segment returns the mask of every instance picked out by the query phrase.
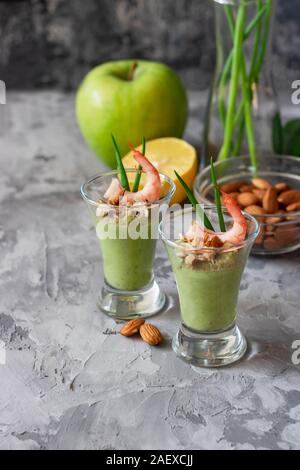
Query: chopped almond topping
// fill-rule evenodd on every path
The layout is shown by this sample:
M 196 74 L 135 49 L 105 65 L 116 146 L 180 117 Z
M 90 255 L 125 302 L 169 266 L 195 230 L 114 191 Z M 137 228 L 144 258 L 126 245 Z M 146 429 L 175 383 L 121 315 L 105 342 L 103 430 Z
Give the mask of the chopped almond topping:
M 204 245 L 208 247 L 218 248 L 223 246 L 223 243 L 218 236 L 213 236 L 213 237 L 207 240 L 206 243 L 204 240 Z

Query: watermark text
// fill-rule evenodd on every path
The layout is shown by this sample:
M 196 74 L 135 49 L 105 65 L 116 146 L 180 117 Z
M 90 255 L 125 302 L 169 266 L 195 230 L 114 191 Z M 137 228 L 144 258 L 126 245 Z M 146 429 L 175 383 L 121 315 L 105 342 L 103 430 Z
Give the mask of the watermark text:
M 299 365 L 300 363 L 300 340 L 295 340 L 292 344 L 291 348 L 292 348 L 293 351 L 291 359 L 293 364 L 295 365 Z
M 2 80 L 0 80 L 0 104 L 6 104 L 6 86 L 4 81 Z
M 6 363 L 6 353 L 5 344 L 4 342 L 0 340 L 0 365 L 5 365 Z
M 296 80 L 294 81 L 293 81 L 291 86 L 294 91 L 293 91 L 291 96 L 291 100 L 294 105 L 299 105 L 300 103 L 300 80 Z

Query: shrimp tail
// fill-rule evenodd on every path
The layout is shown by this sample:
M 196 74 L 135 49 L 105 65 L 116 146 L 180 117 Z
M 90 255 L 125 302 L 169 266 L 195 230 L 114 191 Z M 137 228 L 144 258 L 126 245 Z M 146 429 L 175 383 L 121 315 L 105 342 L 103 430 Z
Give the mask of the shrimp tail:
M 141 200 L 145 202 L 151 202 L 155 201 L 159 199 L 162 186 L 158 170 L 154 166 L 149 160 L 130 143 L 128 144 L 129 148 L 133 151 L 134 157 L 137 162 L 142 168 L 143 172 L 147 174 L 147 181 L 143 189 L 135 193 L 124 192 L 128 202 L 132 202 Z
M 223 202 L 230 215 L 232 216 L 234 222 L 232 228 L 226 232 L 222 233 L 220 236 L 220 238 L 223 242 L 228 241 L 235 243 L 240 243 L 245 239 L 247 232 L 247 222 L 238 204 L 235 199 L 225 192 L 221 190 Z
M 128 143 L 130 149 L 133 151 L 135 160 L 142 166 L 143 171 L 151 173 L 156 173 L 154 174 L 158 175 L 158 171 L 157 170 L 149 160 L 139 151 L 130 143 Z
M 226 208 L 230 214 L 233 218 L 238 218 L 243 217 L 242 212 L 236 200 L 231 196 L 227 193 L 222 190 L 220 190 L 222 195 L 223 202 Z

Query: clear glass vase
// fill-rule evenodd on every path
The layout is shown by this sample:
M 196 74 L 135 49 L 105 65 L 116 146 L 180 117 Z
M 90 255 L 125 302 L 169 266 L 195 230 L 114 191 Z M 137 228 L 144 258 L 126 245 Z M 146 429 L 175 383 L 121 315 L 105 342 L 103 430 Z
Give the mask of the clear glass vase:
M 105 203 L 103 197 L 113 178 L 118 176 L 118 171 L 116 170 L 94 176 L 81 186 L 81 194 L 89 209 L 94 224 L 102 255 L 102 265 L 103 277 L 97 303 L 101 311 L 114 318 L 123 320 L 128 319 L 147 317 L 162 311 L 166 302 L 165 295 L 155 280 L 153 270 L 153 265 L 158 235 L 158 225 L 175 191 L 175 185 L 171 179 L 164 175 L 160 174 L 163 189 L 163 193 L 160 199 L 153 203 L 137 203 L 130 206 L 116 206 Z M 126 169 L 129 180 L 134 179 L 136 173 L 136 169 Z
M 248 231 L 246 239 L 240 244 L 235 246 L 218 248 L 196 247 L 188 246 L 178 243 L 182 237 L 182 233 L 186 233 L 195 217 L 195 211 L 192 207 L 169 212 L 160 225 L 160 233 L 165 245 L 172 267 L 176 281 L 179 298 L 181 314 L 181 326 L 173 340 L 173 349 L 178 356 L 184 360 L 198 366 L 209 367 L 216 367 L 228 365 L 240 359 L 245 353 L 247 346 L 246 340 L 236 323 L 237 313 L 237 302 L 241 280 L 251 248 L 259 232 L 259 224 L 251 215 L 245 214 L 248 224 Z M 205 211 L 213 225 L 217 226 L 218 220 L 216 206 L 204 206 Z M 224 210 L 225 226 L 232 226 L 233 218 Z
M 213 0 L 215 12 L 216 58 L 215 71 L 210 90 L 205 119 L 203 141 L 202 166 L 207 166 L 212 156 L 214 160 L 227 158 L 243 154 L 250 154 L 255 162 L 255 157 L 261 153 L 282 153 L 282 135 L 279 108 L 272 77 L 272 46 L 273 22 L 276 0 Z

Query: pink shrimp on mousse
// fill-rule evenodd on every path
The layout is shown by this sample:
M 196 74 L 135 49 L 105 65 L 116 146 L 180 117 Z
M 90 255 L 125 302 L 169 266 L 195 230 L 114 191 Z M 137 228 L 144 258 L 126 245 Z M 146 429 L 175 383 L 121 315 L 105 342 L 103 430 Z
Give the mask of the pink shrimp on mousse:
M 203 228 L 196 220 L 185 235 L 188 242 L 195 246 L 199 246 L 200 244 L 208 246 L 218 246 L 217 239 L 223 244 L 227 242 L 231 244 L 236 245 L 244 241 L 247 233 L 247 222 L 241 211 L 241 210 L 234 198 L 233 198 L 222 190 L 223 203 L 233 219 L 233 225 L 227 232 L 215 232 Z
M 159 174 L 157 170 L 142 153 L 137 150 L 130 144 L 128 145 L 134 153 L 134 158 L 141 167 L 142 171 L 146 173 L 147 179 L 146 183 L 142 189 L 136 192 L 125 191 L 117 178 L 114 178 L 104 196 L 110 204 L 116 204 L 119 202 L 122 204 L 133 204 L 136 202 L 140 202 L 149 203 L 157 201 L 160 197 L 161 189 L 162 186 Z

